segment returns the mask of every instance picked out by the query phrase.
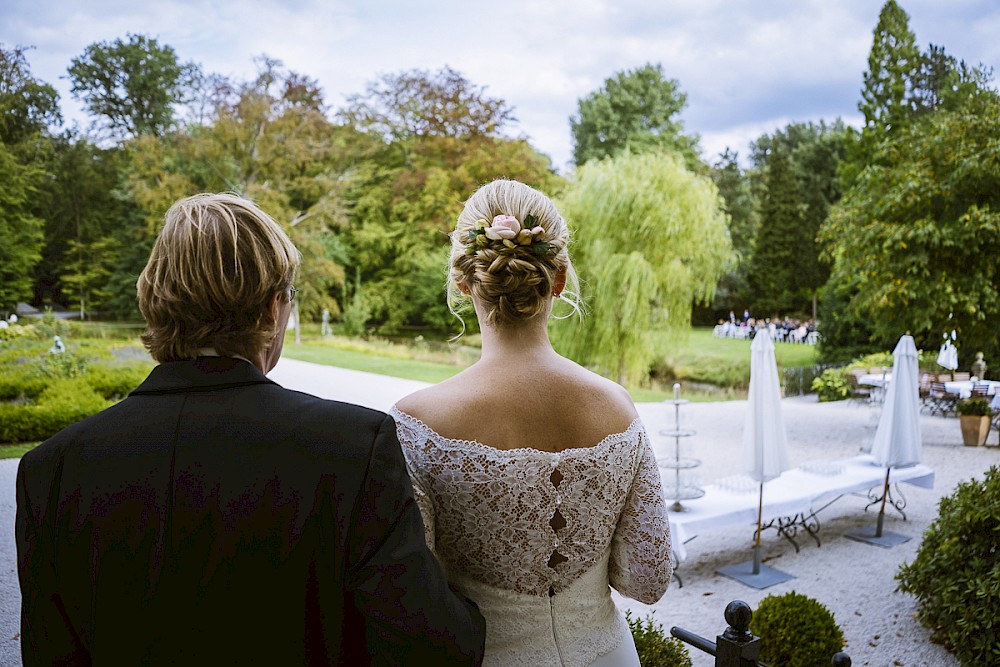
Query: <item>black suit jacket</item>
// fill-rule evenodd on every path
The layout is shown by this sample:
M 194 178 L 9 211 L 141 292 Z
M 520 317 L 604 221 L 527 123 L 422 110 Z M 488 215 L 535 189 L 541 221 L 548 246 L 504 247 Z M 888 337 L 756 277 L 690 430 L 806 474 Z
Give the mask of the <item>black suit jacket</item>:
M 482 660 L 484 621 L 474 606 L 450 591 L 438 562 L 425 545 L 419 513 L 391 418 L 379 412 L 280 388 L 247 362 L 222 357 L 160 364 L 138 388 L 117 405 L 65 429 L 23 457 L 18 470 L 16 536 L 22 601 L 21 636 L 24 665 L 177 665 L 478 664 Z

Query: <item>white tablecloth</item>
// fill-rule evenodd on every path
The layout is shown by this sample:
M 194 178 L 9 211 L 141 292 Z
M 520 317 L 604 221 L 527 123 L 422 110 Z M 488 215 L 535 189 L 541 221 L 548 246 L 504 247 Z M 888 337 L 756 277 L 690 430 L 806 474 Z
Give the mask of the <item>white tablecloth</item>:
M 862 385 L 878 387 L 882 387 L 892 380 L 892 374 L 888 372 L 884 374 L 869 374 L 861 375 L 858 380 L 858 384 Z
M 955 394 L 962 398 L 970 398 L 974 384 L 970 381 L 953 381 L 951 382 L 945 382 L 945 388 L 948 393 Z M 977 385 L 987 385 L 989 395 L 996 395 L 1000 386 L 1000 381 L 981 380 L 974 383 Z
M 837 474 L 817 474 L 800 468 L 787 471 L 779 477 L 764 484 L 762 523 L 781 517 L 793 517 L 797 514 L 806 514 L 846 494 L 883 486 L 885 478 L 885 468 L 874 465 L 870 454 L 829 463 L 829 467 L 843 469 Z M 737 529 L 734 540 L 742 540 L 749 545 L 756 524 L 759 494 L 756 484 L 747 486 L 747 492 L 734 492 L 715 483 L 706 487 L 704 497 L 682 502 L 685 512 L 668 512 L 673 548 L 679 560 L 684 561 L 687 555 L 685 544 L 700 534 L 733 528 Z M 905 468 L 892 468 L 889 483 L 904 482 L 925 488 L 933 488 L 934 472 L 927 466 L 920 464 Z

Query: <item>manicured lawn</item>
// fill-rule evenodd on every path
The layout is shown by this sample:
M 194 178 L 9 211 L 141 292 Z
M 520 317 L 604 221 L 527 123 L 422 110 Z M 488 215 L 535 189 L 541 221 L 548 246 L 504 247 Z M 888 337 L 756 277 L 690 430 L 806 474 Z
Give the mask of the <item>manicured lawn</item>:
M 24 454 L 32 449 L 40 443 L 36 442 L 30 443 L 6 444 L 0 444 L 0 459 L 19 458 Z
M 475 359 L 475 353 L 462 356 L 443 351 L 437 355 L 404 345 L 377 341 L 370 342 L 338 338 L 322 339 L 307 330 L 299 344 L 295 344 L 293 335 L 287 336 L 283 355 L 293 359 L 433 383 L 451 377 Z M 686 340 L 678 342 L 663 365 L 682 386 L 685 398 L 697 401 L 730 400 L 745 397 L 744 391 L 749 382 L 751 341 L 718 338 L 707 328 L 694 328 Z M 816 346 L 783 343 L 776 343 L 776 357 L 780 368 L 812 365 L 816 363 Z M 672 396 L 671 381 L 652 388 L 630 388 L 631 396 L 638 402 L 662 401 Z M 432 358 L 436 356 L 444 361 L 406 358 L 423 354 Z M 720 391 L 699 387 L 702 383 L 724 388 Z
M 717 337 L 712 335 L 711 328 L 693 328 L 685 341 L 679 341 L 664 361 L 664 370 L 683 384 L 685 380 L 724 387 L 745 388 L 749 385 L 751 341 Z M 814 365 L 818 363 L 816 346 L 790 343 L 775 343 L 775 355 L 779 369 Z
M 462 370 L 461 366 L 435 362 L 379 356 L 373 352 L 367 352 L 343 349 L 321 342 L 303 342 L 299 344 L 286 341 L 282 355 L 289 358 L 314 363 L 432 383 L 436 383 L 448 378 Z

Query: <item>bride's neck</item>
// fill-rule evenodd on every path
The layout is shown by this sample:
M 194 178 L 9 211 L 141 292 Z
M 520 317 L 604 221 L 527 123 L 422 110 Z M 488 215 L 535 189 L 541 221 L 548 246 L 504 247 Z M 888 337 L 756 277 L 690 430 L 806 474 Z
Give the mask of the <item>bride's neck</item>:
M 548 318 L 546 312 L 536 317 L 523 322 L 498 326 L 482 324 L 482 361 L 488 362 L 498 360 L 529 357 L 542 355 L 555 354 L 549 339 L 547 326 Z

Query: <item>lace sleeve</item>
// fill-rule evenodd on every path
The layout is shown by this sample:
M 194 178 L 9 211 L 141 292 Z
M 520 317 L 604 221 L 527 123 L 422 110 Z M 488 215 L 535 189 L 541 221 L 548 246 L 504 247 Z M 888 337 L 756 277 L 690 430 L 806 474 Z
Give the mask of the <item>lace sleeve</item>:
M 425 540 L 428 547 L 433 551 L 435 547 L 435 515 L 432 499 L 429 493 L 426 476 L 428 469 L 425 454 L 421 448 L 423 444 L 415 438 L 415 434 L 397 422 L 397 434 L 404 456 L 408 472 L 413 486 L 415 498 L 423 521 Z
M 672 572 L 669 526 L 659 470 L 645 431 L 641 431 L 637 470 L 627 497 L 625 506 L 613 536 L 609 572 L 611 585 L 622 594 L 646 604 L 653 604 L 661 598 L 669 583 Z

